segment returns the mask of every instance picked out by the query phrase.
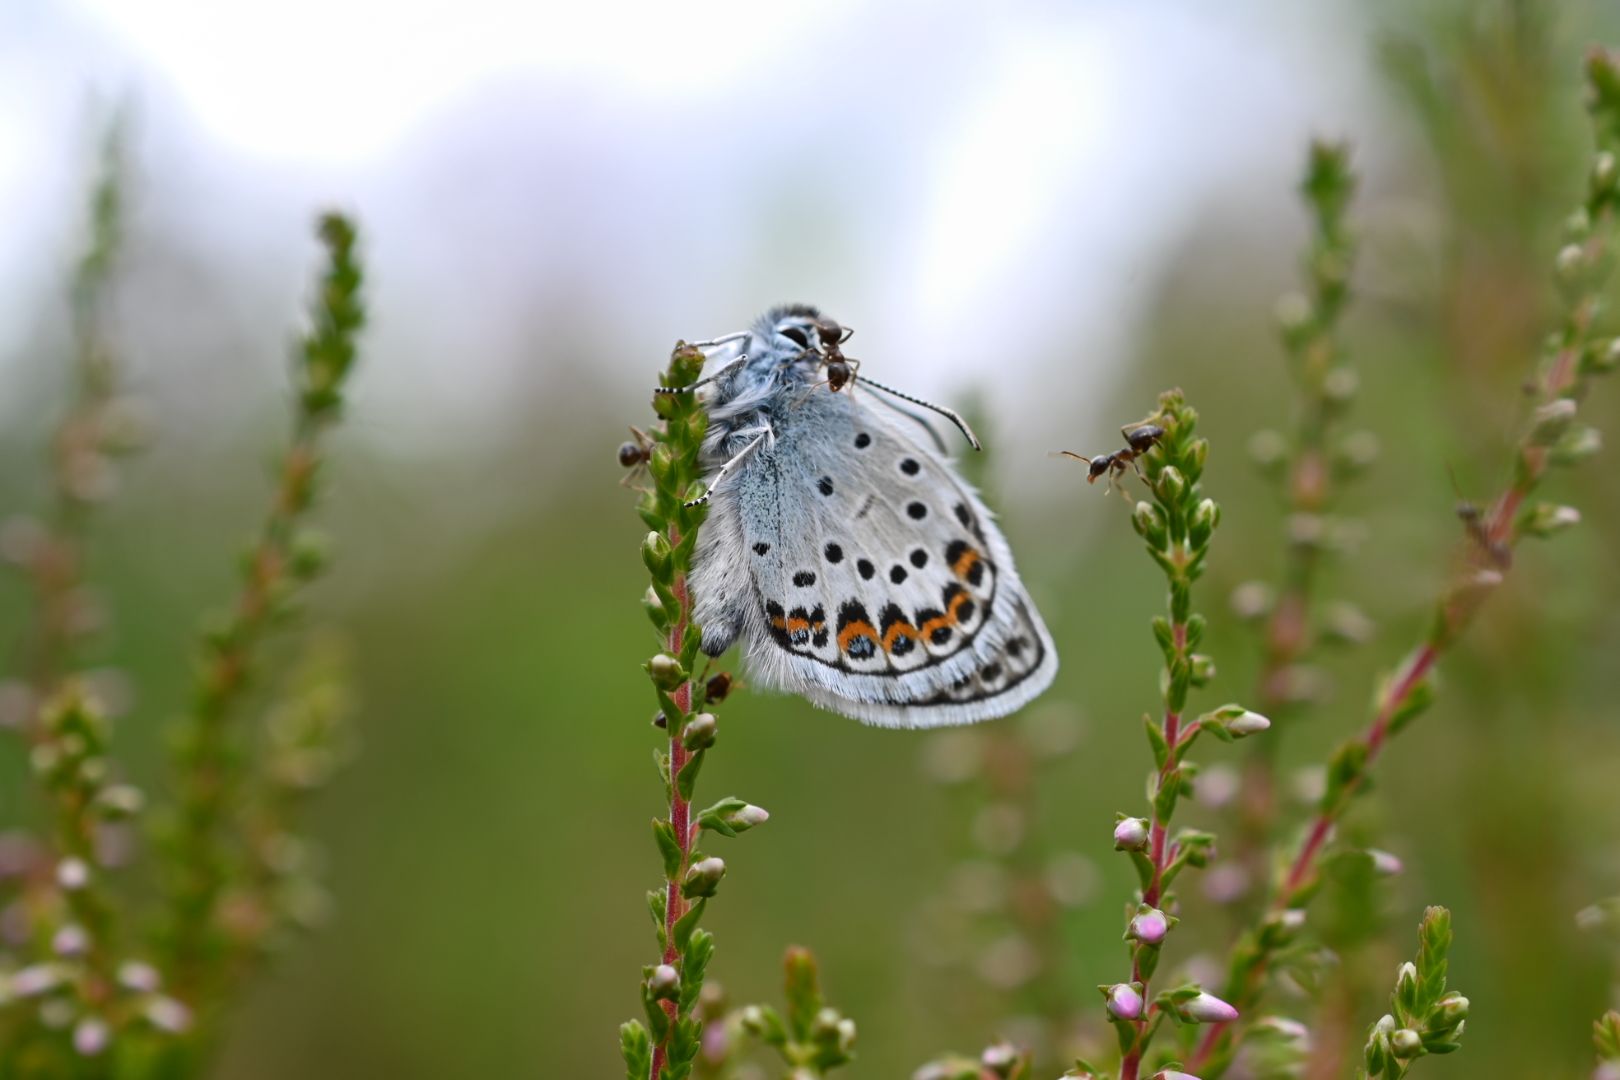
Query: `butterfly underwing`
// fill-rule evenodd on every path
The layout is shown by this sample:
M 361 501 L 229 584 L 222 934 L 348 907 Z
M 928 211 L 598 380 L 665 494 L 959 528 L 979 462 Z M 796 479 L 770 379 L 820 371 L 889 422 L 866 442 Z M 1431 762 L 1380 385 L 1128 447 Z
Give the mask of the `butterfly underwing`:
M 982 501 L 945 458 L 913 437 L 921 430 L 886 405 L 863 377 L 835 393 L 822 372 L 826 356 L 815 347 L 817 328 L 829 325 L 813 307 L 797 305 L 772 309 L 736 342 L 742 355 L 721 368 L 706 393 L 709 424 L 703 450 L 709 512 L 698 539 L 690 581 L 704 651 L 714 657 L 741 640 L 754 683 L 799 694 L 817 705 L 865 722 L 888 727 L 922 728 L 971 723 L 1008 714 L 1049 687 L 1058 658 L 1046 628 L 1018 578 L 1007 543 Z

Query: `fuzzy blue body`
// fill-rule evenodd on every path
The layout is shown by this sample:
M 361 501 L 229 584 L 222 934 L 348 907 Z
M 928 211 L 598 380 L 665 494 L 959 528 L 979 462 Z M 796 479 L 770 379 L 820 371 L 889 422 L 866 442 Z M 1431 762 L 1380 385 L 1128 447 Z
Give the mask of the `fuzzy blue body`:
M 890 727 L 928 727 L 975 722 L 1009 713 L 1051 685 L 1058 662 L 1049 635 L 1017 576 L 1007 544 L 984 504 L 944 457 L 912 438 L 915 425 L 884 407 L 858 379 L 837 393 L 825 384 L 822 353 L 800 342 L 815 342 L 816 310 L 798 305 L 767 312 L 740 345 L 747 359 L 715 381 L 707 399 L 710 427 L 704 450 L 712 507 L 699 539 L 691 582 L 705 652 L 715 656 L 740 639 L 755 682 L 803 695 L 815 704 L 866 722 Z

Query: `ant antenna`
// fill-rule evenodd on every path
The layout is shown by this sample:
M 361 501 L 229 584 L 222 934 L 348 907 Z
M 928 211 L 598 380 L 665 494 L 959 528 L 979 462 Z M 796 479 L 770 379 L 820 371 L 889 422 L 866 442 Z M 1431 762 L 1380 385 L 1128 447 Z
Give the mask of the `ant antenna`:
M 860 383 L 937 413 L 949 419 L 965 437 L 975 450 L 982 450 L 982 445 L 964 419 L 953 410 L 906 394 L 862 375 Z

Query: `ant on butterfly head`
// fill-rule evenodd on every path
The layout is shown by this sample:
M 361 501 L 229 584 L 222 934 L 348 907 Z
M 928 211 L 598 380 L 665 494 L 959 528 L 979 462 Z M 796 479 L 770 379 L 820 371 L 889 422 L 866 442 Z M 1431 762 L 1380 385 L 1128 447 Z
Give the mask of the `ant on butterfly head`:
M 841 345 L 851 337 L 854 331 L 825 316 L 818 316 L 811 322 L 817 341 L 813 346 L 810 339 L 799 327 L 790 327 L 780 332 L 801 347 L 800 357 L 810 353 L 819 353 L 827 372 L 826 384 L 831 392 L 838 392 L 855 379 L 861 362 L 843 355 Z
M 1127 467 L 1134 469 L 1140 477 L 1146 480 L 1136 459 L 1148 452 L 1165 434 L 1163 427 L 1151 424 L 1143 424 L 1133 428 L 1122 428 L 1121 432 L 1127 443 L 1125 447 L 1111 453 L 1090 457 L 1069 451 L 1059 451 L 1061 455 L 1088 463 L 1088 483 L 1095 483 L 1096 479 L 1107 475 L 1109 491 L 1113 490 L 1116 480 L 1124 476 Z

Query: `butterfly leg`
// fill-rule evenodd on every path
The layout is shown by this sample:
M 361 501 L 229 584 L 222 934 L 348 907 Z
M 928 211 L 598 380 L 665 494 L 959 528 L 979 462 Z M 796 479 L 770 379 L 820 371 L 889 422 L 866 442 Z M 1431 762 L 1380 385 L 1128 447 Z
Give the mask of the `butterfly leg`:
M 752 453 L 767 439 L 774 441 L 774 431 L 766 426 L 741 450 L 731 457 L 717 472 L 701 496 L 685 503 L 685 508 L 692 508 L 707 504 L 713 494 L 720 486 L 723 481 L 746 457 Z

